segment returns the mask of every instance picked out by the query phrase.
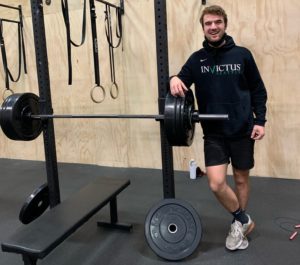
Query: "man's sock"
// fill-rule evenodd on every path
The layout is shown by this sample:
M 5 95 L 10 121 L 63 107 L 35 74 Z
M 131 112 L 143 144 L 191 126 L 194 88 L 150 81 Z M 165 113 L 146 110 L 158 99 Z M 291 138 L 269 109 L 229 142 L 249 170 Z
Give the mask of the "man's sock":
M 232 212 L 232 214 L 234 217 L 233 223 L 236 220 L 242 223 L 243 224 L 248 223 L 249 219 L 245 212 L 245 210 L 243 210 L 240 208 L 236 210 L 237 211 Z

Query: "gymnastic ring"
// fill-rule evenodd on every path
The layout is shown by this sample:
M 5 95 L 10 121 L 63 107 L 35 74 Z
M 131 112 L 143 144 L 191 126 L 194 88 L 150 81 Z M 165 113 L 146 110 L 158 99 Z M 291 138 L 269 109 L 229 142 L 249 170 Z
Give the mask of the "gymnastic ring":
M 96 85 L 91 89 L 90 96 L 91 98 L 94 103 L 100 103 L 104 101 L 106 94 L 104 87 L 100 85 Z M 95 91 L 97 87 L 101 89 L 102 91 L 103 97 L 99 100 L 95 99 L 94 94 Z
M 5 89 L 2 94 L 2 99 L 4 100 L 9 96 L 11 95 L 9 95 L 6 96 L 6 92 L 9 91 L 12 96 L 13 93 L 14 95 L 14 91 L 11 89 Z
M 113 82 L 110 89 L 110 94 L 113 99 L 119 98 L 118 97 L 119 93 L 119 89 L 117 83 L 115 82 Z M 114 95 L 113 91 L 113 87 L 115 87 L 115 89 L 116 93 Z

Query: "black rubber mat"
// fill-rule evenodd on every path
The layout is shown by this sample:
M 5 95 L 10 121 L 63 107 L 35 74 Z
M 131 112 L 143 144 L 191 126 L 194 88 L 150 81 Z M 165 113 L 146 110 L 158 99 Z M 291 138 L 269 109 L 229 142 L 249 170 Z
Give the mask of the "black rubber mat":
M 194 264 L 211 265 L 300 265 L 300 235 L 296 236 L 294 240 L 289 240 L 290 235 L 295 230 L 294 225 L 300 224 L 300 213 L 299 209 L 300 193 L 300 180 L 293 180 L 273 178 L 251 177 L 251 193 L 248 210 L 256 223 L 256 227 L 249 237 L 250 243 L 248 250 L 230 252 L 225 249 L 224 244 L 232 218 L 218 203 L 210 191 L 205 177 L 190 181 L 188 172 L 175 172 L 176 198 L 186 200 L 196 209 L 200 216 L 203 228 L 203 236 L 200 245 L 193 255 L 184 261 L 176 262 L 168 262 L 156 256 L 147 245 L 144 235 L 144 223 L 148 210 L 163 197 L 163 192 L 161 171 L 152 169 L 122 168 L 116 168 L 77 164 L 59 163 L 58 167 L 59 171 L 61 196 L 63 200 L 96 178 L 109 176 L 130 178 L 131 184 L 124 193 L 120 194 L 118 202 L 119 217 L 122 222 L 133 223 L 133 229 L 131 233 L 116 231 L 111 231 L 97 227 L 95 223 L 99 219 L 109 218 L 109 211 L 108 207 L 95 216 L 43 260 L 37 263 L 41 265 L 145 265 L 178 264 L 190 265 Z M 44 162 L 0 159 L 0 242 L 22 225 L 18 219 L 19 210 L 27 196 L 37 187 L 47 181 Z M 21 257 L 15 254 L 0 252 L 0 265 L 23 265 Z M 231 175 L 228 182 L 232 182 Z

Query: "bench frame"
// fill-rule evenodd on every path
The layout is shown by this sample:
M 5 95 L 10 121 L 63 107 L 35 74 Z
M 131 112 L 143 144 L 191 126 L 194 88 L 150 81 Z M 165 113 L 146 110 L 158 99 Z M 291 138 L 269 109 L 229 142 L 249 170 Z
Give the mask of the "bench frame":
M 36 265 L 38 259 L 43 259 L 59 245 L 92 217 L 96 213 L 109 203 L 110 207 L 110 222 L 97 222 L 98 226 L 102 226 L 116 229 L 120 229 L 130 231 L 133 225 L 118 222 L 117 199 L 117 195 L 122 191 L 130 184 L 130 180 L 120 180 L 105 178 L 100 178 L 100 179 L 88 185 L 78 192 L 41 216 L 30 224 L 21 226 L 7 241 L 7 243 L 3 242 L 1 245 L 3 251 L 21 254 L 23 258 L 24 265 Z M 92 209 L 84 210 L 85 212 L 82 217 L 78 217 L 74 208 L 78 208 L 81 213 L 86 206 L 76 207 L 77 204 L 86 197 L 90 198 L 91 192 L 99 192 L 96 197 L 93 195 L 93 201 L 99 198 L 99 202 L 91 202 Z M 64 215 L 65 211 L 70 211 L 72 216 L 72 209 L 70 210 L 72 207 L 75 214 L 74 222 L 67 220 L 67 225 L 63 220 L 59 221 Z M 41 241 L 41 248 L 30 239 L 28 238 L 33 235 L 31 233 L 37 233 L 33 236 L 37 241 Z M 57 234 L 56 237 L 49 235 L 49 226 L 53 228 L 52 232 Z M 61 221 L 62 230 L 56 229 Z M 52 226 L 52 220 L 55 220 L 54 224 Z M 100 192 L 99 187 L 103 187 Z

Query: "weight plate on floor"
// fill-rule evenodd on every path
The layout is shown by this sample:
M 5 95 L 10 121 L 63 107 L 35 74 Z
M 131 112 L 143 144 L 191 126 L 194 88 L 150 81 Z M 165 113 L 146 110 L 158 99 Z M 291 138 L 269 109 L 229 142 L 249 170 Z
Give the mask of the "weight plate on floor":
M 37 218 L 45 212 L 45 211 L 49 206 L 49 192 L 48 185 L 45 183 L 38 188 L 27 198 L 20 211 L 19 218 L 19 219 L 23 224 L 27 224 L 31 222 Z
M 170 144 L 173 146 L 190 146 L 193 141 L 195 129 L 195 123 L 192 122 L 192 114 L 194 110 L 194 96 L 192 90 L 188 90 L 184 97 L 175 97 L 168 93 L 165 100 L 165 104 L 164 117 L 165 115 L 164 123 L 166 135 Z
M 24 93 L 22 94 L 13 94 L 6 98 L 2 105 L 0 115 L 0 120 L 2 129 L 5 135 L 9 138 L 13 140 L 18 140 L 29 141 L 35 139 L 39 136 L 42 131 L 42 121 L 39 119 L 32 119 L 27 115 L 32 114 L 39 114 L 39 97 L 32 93 Z
M 148 244 L 153 251 L 159 256 L 167 260 L 180 260 L 186 258 L 194 252 L 200 243 L 202 235 L 202 228 L 199 216 L 195 210 L 191 205 L 184 201 L 176 199 L 164 199 L 150 209 L 145 221 L 145 236 Z

